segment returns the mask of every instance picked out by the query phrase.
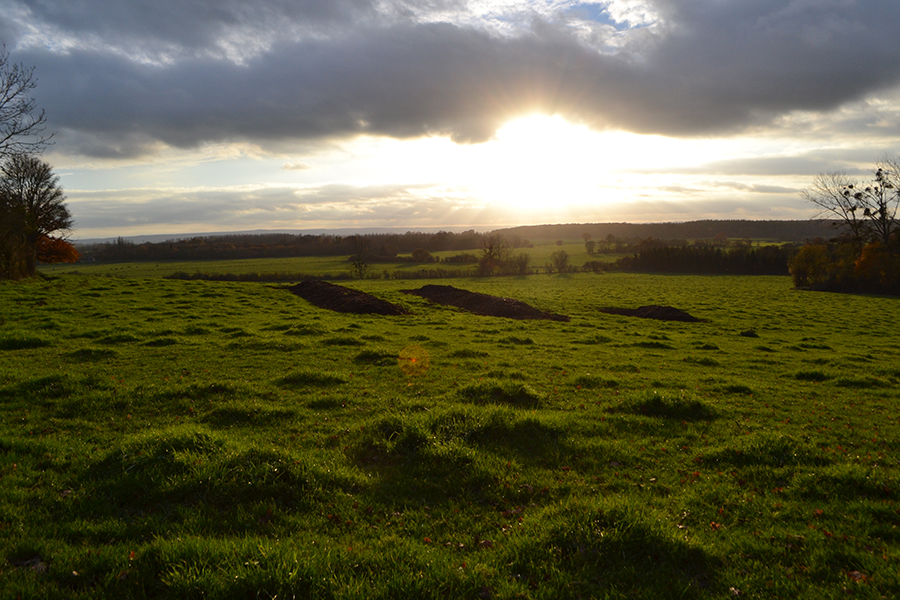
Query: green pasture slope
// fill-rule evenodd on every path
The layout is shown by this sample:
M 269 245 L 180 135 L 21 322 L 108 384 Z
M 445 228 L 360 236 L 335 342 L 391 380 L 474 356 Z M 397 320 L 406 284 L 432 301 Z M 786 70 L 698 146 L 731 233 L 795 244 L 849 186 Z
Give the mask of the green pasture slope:
M 898 480 L 900 359 L 899 300 L 791 290 L 789 278 L 582 275 L 448 280 L 457 287 L 521 299 L 542 309 L 571 316 L 571 322 L 523 321 L 475 316 L 400 292 L 420 282 L 358 281 L 346 284 L 410 308 L 408 317 L 352 316 L 320 309 L 274 285 L 68 275 L 0 286 L 0 598 L 792 598 L 900 598 L 900 484 Z M 648 304 L 672 305 L 704 320 L 697 323 L 653 321 L 601 313 L 601 307 L 636 307 Z

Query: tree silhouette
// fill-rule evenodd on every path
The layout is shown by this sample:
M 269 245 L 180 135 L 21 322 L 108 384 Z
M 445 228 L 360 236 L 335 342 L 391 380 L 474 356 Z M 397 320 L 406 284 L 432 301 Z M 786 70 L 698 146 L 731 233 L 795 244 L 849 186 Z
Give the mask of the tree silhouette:
M 888 247 L 897 225 L 897 212 L 900 205 L 900 157 L 885 157 L 877 162 L 873 180 L 868 183 L 861 183 L 840 172 L 822 173 L 814 179 L 812 187 L 802 192 L 802 197 L 820 209 L 820 216 L 831 216 L 838 219 L 860 252 L 868 243 L 877 241 Z
M 12 154 L 0 167 L 0 215 L 4 224 L 0 232 L 0 238 L 8 277 L 34 275 L 39 241 L 43 237 L 50 237 L 52 233 L 69 231 L 74 221 L 65 203 L 65 196 L 50 165 L 34 156 L 25 154 Z

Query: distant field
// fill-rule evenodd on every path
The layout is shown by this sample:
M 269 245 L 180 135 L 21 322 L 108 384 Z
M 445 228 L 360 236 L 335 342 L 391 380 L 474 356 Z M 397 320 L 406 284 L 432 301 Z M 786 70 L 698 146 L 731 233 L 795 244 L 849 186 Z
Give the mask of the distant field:
M 40 271 L 49 275 L 78 274 L 133 278 L 155 278 L 164 277 L 180 272 L 191 274 L 198 273 L 224 274 L 273 273 L 292 273 L 322 277 L 349 276 L 351 265 L 347 256 L 305 257 L 251 259 L 206 261 L 175 261 L 108 263 L 92 263 L 41 265 Z M 610 261 L 617 259 L 616 255 L 588 255 L 583 243 L 570 243 L 559 246 L 553 243 L 529 248 L 512 249 L 512 254 L 526 253 L 531 256 L 531 267 L 542 267 L 548 263 L 553 252 L 565 249 L 570 255 L 570 263 L 579 266 L 590 260 Z M 447 263 L 371 262 L 369 275 L 382 277 L 384 270 L 405 272 L 439 268 L 449 270 L 473 269 L 474 265 L 458 265 Z M 434 256 L 440 258 L 461 254 L 481 255 L 481 250 L 469 250 L 434 252 Z
M 396 317 L 346 315 L 318 308 L 276 285 L 167 280 L 162 275 L 191 269 L 336 271 L 342 261 L 301 259 L 277 267 L 267 261 L 83 267 L 46 269 L 51 279 L 0 284 L 0 598 L 793 598 L 900 598 L 900 423 L 900 337 L 897 299 L 795 291 L 788 277 L 720 277 L 593 274 L 411 281 L 373 280 L 343 282 L 409 309 L 414 314 Z M 400 291 L 436 282 L 517 299 L 572 318 L 570 322 L 522 321 L 471 315 Z M 674 306 L 703 320 L 697 323 L 665 322 L 604 314 L 601 307 Z
M 132 278 L 155 278 L 164 277 L 177 272 L 194 273 L 231 273 L 235 274 L 256 273 L 305 273 L 317 276 L 344 274 L 349 273 L 350 265 L 345 255 L 338 257 L 305 257 L 228 260 L 214 261 L 178 261 L 111 263 L 97 263 L 45 265 L 40 268 L 42 272 L 50 275 L 67 274 L 75 272 L 80 274 Z

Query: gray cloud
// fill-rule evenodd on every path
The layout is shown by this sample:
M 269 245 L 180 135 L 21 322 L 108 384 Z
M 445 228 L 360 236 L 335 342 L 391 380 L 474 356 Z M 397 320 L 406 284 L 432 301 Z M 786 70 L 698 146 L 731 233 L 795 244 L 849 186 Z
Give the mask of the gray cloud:
M 668 169 L 670 173 L 700 175 L 704 174 L 742 176 L 767 176 L 771 177 L 790 176 L 810 178 L 819 173 L 826 172 L 841 172 L 854 176 L 871 176 L 874 162 L 882 156 L 896 154 L 896 149 L 888 145 L 869 144 L 863 146 L 819 149 L 792 156 L 751 157 L 702 163 L 694 166 Z M 632 170 L 639 173 L 651 171 Z
M 378 3 L 368 0 L 272 0 L 183 3 L 174 1 L 127 3 L 108 1 L 19 0 L 7 11 L 25 31 L 24 17 L 59 34 L 64 51 L 22 42 L 14 57 L 38 68 L 38 99 L 59 131 L 59 143 L 85 155 L 116 158 L 151 153 L 160 143 L 181 148 L 238 140 L 263 144 L 299 140 L 321 140 L 370 132 L 401 138 L 433 134 L 449 135 L 458 142 L 484 142 L 508 118 L 531 110 L 557 114 L 598 127 L 682 136 L 723 134 L 774 125 L 777 119 L 797 111 L 827 111 L 900 84 L 900 50 L 895 33 L 900 27 L 900 4 L 893 0 L 799 2 L 795 1 L 647 0 L 644 7 L 658 19 L 650 27 L 616 32 L 614 28 L 586 42 L 565 18 L 545 14 L 502 34 L 465 19 L 459 2 Z
M 301 228 L 352 222 L 365 226 L 391 224 L 403 225 L 413 222 L 426 226 L 440 225 L 450 211 L 460 211 L 475 214 L 474 209 L 459 201 L 427 196 L 428 185 L 380 185 L 358 186 L 343 184 L 331 184 L 309 188 L 269 187 L 246 189 L 172 190 L 132 189 L 109 191 L 69 191 L 69 206 L 80 231 L 94 232 L 148 227 L 155 230 L 176 228 L 185 231 L 205 231 L 209 228 L 224 230 L 236 230 L 254 227 L 279 228 Z

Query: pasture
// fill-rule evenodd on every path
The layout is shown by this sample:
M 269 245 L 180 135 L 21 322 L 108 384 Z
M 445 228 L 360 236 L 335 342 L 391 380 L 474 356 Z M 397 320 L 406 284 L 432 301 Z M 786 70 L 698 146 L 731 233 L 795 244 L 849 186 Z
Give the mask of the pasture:
M 380 279 L 341 283 L 410 309 L 406 316 L 351 315 L 319 309 L 277 285 L 57 274 L 47 279 L 0 285 L 0 596 L 7 598 L 825 598 L 891 598 L 900 596 L 900 425 L 900 340 L 898 299 L 796 291 L 787 277 L 713 277 L 587 274 L 449 280 L 455 287 L 522 300 L 545 311 L 571 316 L 570 322 L 504 319 L 471 314 L 400 292 L 421 283 Z M 696 324 L 607 315 L 600 308 L 671 305 L 703 320 Z

